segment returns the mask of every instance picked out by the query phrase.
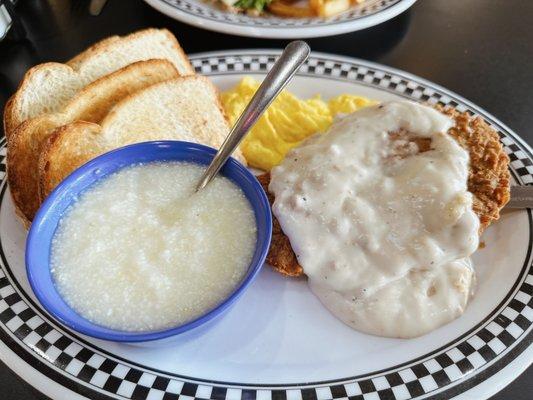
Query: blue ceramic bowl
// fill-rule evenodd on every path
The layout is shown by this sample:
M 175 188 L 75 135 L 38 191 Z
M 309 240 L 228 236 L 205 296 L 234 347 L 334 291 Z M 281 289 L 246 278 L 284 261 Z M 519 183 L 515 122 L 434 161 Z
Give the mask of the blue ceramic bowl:
M 272 228 L 271 212 L 266 194 L 257 180 L 246 168 L 233 159 L 229 160 L 220 172 L 230 179 L 242 189 L 254 210 L 257 227 L 257 240 L 253 257 L 246 275 L 236 289 L 225 300 L 212 310 L 189 322 L 169 329 L 147 332 L 130 332 L 111 329 L 95 324 L 80 316 L 66 304 L 56 289 L 50 270 L 50 257 L 51 243 L 59 222 L 65 211 L 77 197 L 81 193 L 106 176 L 130 165 L 160 161 L 184 161 L 207 165 L 215 155 L 216 150 L 199 144 L 175 141 L 156 141 L 130 145 L 102 155 L 87 163 L 72 173 L 53 191 L 40 208 L 31 226 L 26 245 L 26 262 L 28 279 L 36 296 L 47 311 L 62 323 L 83 334 L 106 340 L 129 342 L 137 342 L 161 339 L 190 330 L 203 324 L 226 311 L 245 290 L 256 276 L 264 262 L 270 244 Z

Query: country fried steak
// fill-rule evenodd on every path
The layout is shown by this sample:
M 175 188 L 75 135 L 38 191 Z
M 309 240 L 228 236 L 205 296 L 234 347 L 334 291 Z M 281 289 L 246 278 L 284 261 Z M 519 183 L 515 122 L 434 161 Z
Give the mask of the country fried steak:
M 437 109 L 454 120 L 456 124 L 448 132 L 459 144 L 469 152 L 470 159 L 468 189 L 473 195 L 473 209 L 480 221 L 480 234 L 494 221 L 498 220 L 500 211 L 510 199 L 510 175 L 508 169 L 509 159 L 503 149 L 496 131 L 479 116 L 472 116 L 465 112 L 460 112 L 452 108 L 446 108 L 438 106 Z M 273 216 L 273 232 L 271 245 L 266 261 L 277 271 L 284 275 L 293 277 L 303 275 L 303 268 L 299 265 L 288 238 L 283 232 L 277 219 Z M 270 203 L 274 203 L 274 197 L 268 190 L 271 175 L 267 173 L 257 177 L 259 181 L 268 195 Z M 412 141 L 417 144 L 419 151 L 426 151 L 430 149 L 430 144 L 415 137 Z M 404 132 L 392 133 L 393 139 L 404 137 Z

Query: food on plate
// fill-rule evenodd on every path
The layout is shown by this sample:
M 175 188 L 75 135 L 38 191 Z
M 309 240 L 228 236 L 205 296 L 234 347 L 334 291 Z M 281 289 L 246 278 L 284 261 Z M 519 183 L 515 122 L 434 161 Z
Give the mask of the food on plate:
M 509 160 L 502 147 L 497 133 L 482 118 L 472 116 L 465 112 L 460 112 L 451 108 L 438 107 L 436 109 L 454 119 L 454 125 L 448 132 L 462 147 L 468 150 L 470 158 L 469 169 L 468 189 L 473 195 L 473 208 L 480 221 L 480 234 L 494 221 L 498 220 L 500 211 L 510 198 L 510 178 L 508 170 Z M 267 262 L 279 272 L 288 276 L 303 276 L 303 269 L 298 263 L 288 237 L 284 233 L 274 215 L 273 220 L 273 236 Z M 274 197 L 268 189 L 271 174 L 267 173 L 257 177 L 267 193 L 271 204 L 274 202 Z
M 26 226 L 30 224 L 40 204 L 55 186 L 73 170 L 98 155 L 121 146 L 141 141 L 163 139 L 185 140 L 218 147 L 229 130 L 219 99 L 218 91 L 206 78 L 197 76 L 174 36 L 166 30 L 148 29 L 123 37 L 111 37 L 95 45 L 65 64 L 47 63 L 32 68 L 25 76 L 19 88 L 9 101 L 4 114 L 4 124 L 9 135 L 7 157 L 8 180 L 16 211 Z M 246 162 L 238 150 L 234 157 Z
M 40 156 L 47 139 L 51 136 L 58 127 L 77 121 L 84 121 L 99 124 L 117 102 L 141 89 L 166 80 L 178 77 L 179 74 L 173 64 L 166 60 L 148 60 L 133 63 L 115 72 L 105 76 L 86 86 L 67 102 L 65 106 L 55 113 L 45 113 L 25 121 L 16 128 L 11 135 L 8 147 L 8 180 L 11 193 L 17 213 L 29 224 L 40 204 L 38 167 Z
M 321 17 L 324 18 L 330 17 L 343 12 L 356 5 L 364 2 L 364 0 L 309 0 L 305 1 L 291 0 L 219 0 L 221 5 L 228 10 L 232 12 L 244 12 L 253 15 L 260 15 L 267 12 L 284 17 L 299 18 Z
M 297 146 L 306 138 L 318 132 L 322 132 L 328 129 L 337 114 L 353 112 L 361 108 L 376 103 L 373 101 L 356 95 L 340 95 L 326 102 L 317 96 L 303 101 L 285 89 L 270 106 L 245 138 L 240 148 L 249 165 L 268 171 L 274 166 L 279 164 L 289 150 Z M 245 77 L 232 89 L 223 93 L 221 97 L 222 103 L 230 124 L 234 124 L 259 87 L 259 82 L 250 77 Z
M 67 175 L 87 161 L 103 153 L 125 145 L 139 142 L 164 139 L 181 140 L 206 144 L 217 149 L 230 131 L 218 98 L 218 92 L 211 82 L 203 76 L 189 76 L 178 78 L 153 85 L 130 96 L 115 106 L 111 112 L 98 124 L 79 121 L 63 126 L 54 132 L 47 141 L 40 155 L 39 168 L 40 181 L 39 186 L 41 199 L 45 198 Z M 242 155 L 237 151 L 233 156 L 244 162 Z
M 68 101 L 87 85 L 95 80 L 137 61 L 153 59 L 165 59 L 171 61 L 181 75 L 187 75 L 194 74 L 194 70 L 175 37 L 165 29 L 147 29 L 122 37 L 116 36 L 110 37 L 97 43 L 69 61 L 65 64 L 50 62 L 40 64 L 27 71 L 17 91 L 10 99 L 6 105 L 4 112 L 4 130 L 8 139 L 16 127 L 27 119 L 33 118 L 45 113 L 56 112 L 62 109 Z
M 464 312 L 473 287 L 474 274 L 469 257 L 479 246 L 479 233 L 483 228 L 474 206 L 474 195 L 467 188 L 481 189 L 481 197 L 486 198 L 488 186 L 469 182 L 469 178 L 478 181 L 483 178 L 471 172 L 493 167 L 482 176 L 492 178 L 492 204 L 487 206 L 490 216 L 484 224 L 497 217 L 497 210 L 509 199 L 509 176 L 506 168 L 508 161 L 499 144 L 492 145 L 497 138 L 489 129 L 482 140 L 485 156 L 479 159 L 476 167 L 469 167 L 470 153 L 482 154 L 470 130 L 460 133 L 465 127 L 455 120 L 432 108 L 404 101 L 369 107 L 338 119 L 326 134 L 314 136 L 290 152 L 282 163 L 271 171 L 269 190 L 274 198 L 272 209 L 293 250 L 299 265 L 307 276 L 310 288 L 326 307 L 346 324 L 361 331 L 382 336 L 409 338 L 419 336 L 453 320 Z M 474 148 L 462 148 L 460 138 Z M 486 157 L 494 151 L 494 158 Z
M 291 246 L 289 238 L 283 231 L 278 220 L 274 214 L 272 217 L 272 237 L 269 251 L 267 255 L 266 262 L 275 270 L 285 276 L 294 277 L 304 276 L 304 272 Z M 270 178 L 270 172 L 256 176 L 267 195 L 271 207 L 275 199 L 273 195 L 269 190 Z
M 114 329 L 129 331 L 153 331 L 183 324 L 212 309 L 229 295 L 241 281 L 251 262 L 257 235 L 254 213 L 242 190 L 228 178 L 219 175 L 204 189 L 195 193 L 194 188 L 204 170 L 203 166 L 181 162 L 160 162 L 128 167 L 106 178 L 83 193 L 78 200 L 69 207 L 59 224 L 53 240 L 51 255 L 52 276 L 60 294 L 75 311 L 92 322 Z
M 473 194 L 473 208 L 480 220 L 480 233 L 493 222 L 499 219 L 500 211 L 510 199 L 510 187 L 509 158 L 503 149 L 497 132 L 480 117 L 474 117 L 465 112 L 462 113 L 452 108 L 446 108 L 438 107 L 441 112 L 454 119 L 455 124 L 448 132 L 463 148 L 468 149 L 470 158 L 468 188 Z
M 479 236 L 509 200 L 509 161 L 494 130 L 480 118 L 448 108 L 426 106 L 406 101 L 378 103 L 364 97 L 344 94 L 325 101 L 318 96 L 303 100 L 285 90 L 270 106 L 234 154 L 241 162 L 270 172 L 258 178 L 269 196 L 274 216 L 272 244 L 266 261 L 285 276 L 307 276 L 310 289 L 333 314 L 354 329 L 377 335 L 407 338 L 421 335 L 455 319 L 464 312 L 475 285 L 475 273 L 469 256 L 479 247 Z M 81 196 L 62 220 L 52 247 L 53 276 L 60 292 L 75 310 L 96 323 L 116 329 L 139 331 L 162 329 L 194 319 L 224 299 L 240 281 L 250 261 L 256 237 L 253 213 L 242 192 L 226 179 L 220 177 L 205 191 L 191 195 L 194 181 L 200 177 L 201 167 L 192 164 L 162 163 L 130 167 L 114 175 Z M 136 142 L 164 139 L 183 140 L 219 147 L 260 84 L 249 76 L 221 96 L 208 78 L 196 75 L 175 38 L 165 30 L 150 29 L 121 38 L 106 39 L 65 64 L 48 63 L 31 69 L 6 107 L 3 121 L 9 136 L 7 160 L 8 180 L 16 209 L 28 226 L 45 197 L 73 170 L 102 153 Z M 333 3 L 310 0 L 309 7 L 319 14 L 336 7 Z
M 311 7 L 309 2 L 303 2 L 291 0 L 286 1 L 284 0 L 274 0 L 268 4 L 267 9 L 270 13 L 280 16 L 284 17 L 295 18 L 308 18 L 313 17 L 318 15 L 314 11 Z M 339 1 L 335 0 L 336 4 Z

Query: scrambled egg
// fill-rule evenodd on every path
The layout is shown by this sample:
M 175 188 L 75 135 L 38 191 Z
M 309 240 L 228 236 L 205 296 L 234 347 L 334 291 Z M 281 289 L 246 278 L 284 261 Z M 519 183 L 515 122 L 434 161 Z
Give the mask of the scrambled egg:
M 267 171 L 281 162 L 288 151 L 299 144 L 308 137 L 318 132 L 323 132 L 328 129 L 336 115 L 342 113 L 350 113 L 377 102 L 359 96 L 344 94 L 336 97 L 326 102 L 318 96 L 305 100 L 301 100 L 289 92 L 284 90 L 271 105 L 246 137 L 240 147 L 249 165 Z M 222 94 L 222 103 L 230 124 L 234 124 L 236 120 L 249 102 L 259 86 L 259 82 L 250 77 L 245 77 L 236 87 Z

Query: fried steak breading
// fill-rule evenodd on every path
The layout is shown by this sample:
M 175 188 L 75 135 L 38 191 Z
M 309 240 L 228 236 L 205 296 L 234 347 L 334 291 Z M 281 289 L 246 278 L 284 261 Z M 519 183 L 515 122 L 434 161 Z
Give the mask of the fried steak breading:
M 499 212 L 510 199 L 510 176 L 508 168 L 509 159 L 500 142 L 497 132 L 479 116 L 474 117 L 465 112 L 460 112 L 452 108 L 437 107 L 438 110 L 454 119 L 456 125 L 447 132 L 465 149 L 469 151 L 470 159 L 468 189 L 473 195 L 473 209 L 480 219 L 480 234 L 494 221 L 499 218 Z M 288 238 L 283 232 L 277 219 L 273 216 L 273 232 L 271 245 L 266 261 L 277 271 L 284 275 L 291 276 L 298 276 L 303 275 L 303 268 L 299 265 Z M 268 190 L 271 175 L 267 173 L 257 177 L 259 181 L 268 195 L 271 206 L 274 201 L 274 197 Z M 428 150 L 424 148 L 420 151 Z
M 272 236 L 270 248 L 266 259 L 267 263 L 273 267 L 277 271 L 284 275 L 291 276 L 298 276 L 303 275 L 303 268 L 299 265 L 295 254 L 292 249 L 289 239 L 282 230 L 279 222 L 275 216 L 272 216 L 272 221 L 273 225 L 272 230 Z M 274 196 L 268 190 L 268 186 L 270 182 L 270 172 L 257 177 L 260 183 L 267 194 L 270 205 L 272 205 L 274 201 Z
M 468 189 L 474 196 L 473 209 L 480 219 L 480 233 L 494 221 L 500 218 L 500 211 L 510 199 L 510 186 L 509 159 L 500 142 L 498 133 L 479 116 L 474 117 L 465 112 L 461 113 L 452 108 L 444 108 L 440 107 L 439 110 L 455 120 L 455 125 L 448 132 L 464 149 L 468 150 L 470 158 Z

